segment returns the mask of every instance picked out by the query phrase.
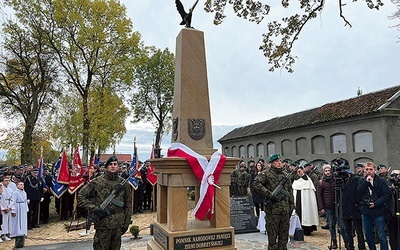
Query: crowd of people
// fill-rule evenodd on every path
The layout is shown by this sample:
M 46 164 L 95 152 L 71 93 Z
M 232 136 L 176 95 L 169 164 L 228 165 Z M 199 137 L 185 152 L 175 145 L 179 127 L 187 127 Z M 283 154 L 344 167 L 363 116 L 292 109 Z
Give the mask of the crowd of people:
M 39 169 L 31 165 L 25 165 L 9 167 L 6 165 L 0 166 L 0 207 L 1 211 L 0 222 L 0 244 L 4 241 L 8 241 L 15 237 L 25 237 L 29 230 L 40 227 L 40 224 L 48 224 L 50 217 L 50 206 L 52 199 L 55 199 L 54 206 L 60 220 L 68 220 L 81 217 L 88 218 L 88 208 L 81 204 L 74 205 L 75 194 L 72 194 L 67 191 L 59 198 L 55 197 L 51 191 L 53 178 L 52 171 L 53 167 L 49 164 L 43 168 L 43 174 L 39 177 Z M 134 192 L 134 206 L 131 211 L 131 206 L 132 202 L 129 199 L 129 212 L 138 213 L 143 213 L 143 210 L 153 208 L 153 199 L 152 195 L 154 187 L 147 180 L 147 174 L 148 162 L 139 162 L 139 166 L 143 164 L 139 171 L 140 178 L 138 178 L 137 188 Z M 85 184 L 77 190 L 76 194 L 78 194 L 92 182 L 98 178 L 108 173 L 107 163 L 95 164 L 90 170 L 84 163 L 82 167 L 85 169 Z M 121 177 L 119 180 L 128 178 L 130 165 L 126 162 L 118 162 L 117 175 Z M 92 222 L 87 222 L 87 229 L 79 235 L 84 236 L 89 235 Z M 133 187 L 128 184 L 131 193 Z
M 49 217 L 49 211 L 50 201 L 52 196 L 49 189 L 51 182 L 51 176 L 48 168 L 43 168 L 43 178 L 38 176 L 38 169 L 31 166 L 17 166 L 10 168 L 4 165 L 0 169 L 0 185 L 1 231 L 0 242 L 7 241 L 14 237 L 22 237 L 27 235 L 27 230 L 39 227 L 39 222 L 48 223 Z
M 251 196 L 254 204 L 255 214 L 259 218 L 261 210 L 265 212 L 266 228 L 268 239 L 268 249 L 287 249 L 286 245 L 288 241 L 289 223 L 291 216 L 298 215 L 304 235 L 310 236 L 319 226 L 320 217 L 325 217 L 326 225 L 321 225 L 321 229 L 329 230 L 330 236 L 329 242 L 331 249 L 338 249 L 338 235 L 343 239 L 346 249 L 351 250 L 355 249 L 355 235 L 357 240 L 357 248 L 361 250 L 366 249 L 366 245 L 372 250 L 379 244 L 382 250 L 390 249 L 395 250 L 400 249 L 399 234 L 399 185 L 400 170 L 393 170 L 389 173 L 390 168 L 383 164 L 376 165 L 372 162 L 358 163 L 354 166 L 354 174 L 350 169 L 349 162 L 341 157 L 330 162 L 320 162 L 316 165 L 311 161 L 292 162 L 288 160 L 282 160 L 279 154 L 270 155 L 267 164 L 263 159 L 247 162 L 241 161 L 238 166 L 231 175 L 231 183 L 230 192 L 231 196 Z M 289 181 L 281 181 L 285 179 Z

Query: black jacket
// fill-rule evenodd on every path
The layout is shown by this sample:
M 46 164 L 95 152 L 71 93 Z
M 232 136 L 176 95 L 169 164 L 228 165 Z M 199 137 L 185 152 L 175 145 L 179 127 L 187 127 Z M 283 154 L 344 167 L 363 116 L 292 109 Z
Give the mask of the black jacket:
M 385 204 L 389 199 L 391 194 L 389 186 L 387 184 L 386 180 L 379 176 L 375 174 L 373 181 L 373 187 L 366 181 L 365 177 L 360 178 L 357 190 L 357 202 L 359 203 L 359 207 L 362 214 L 374 215 L 375 216 L 381 215 L 385 215 Z M 369 202 L 371 201 L 375 204 L 375 208 L 369 208 Z M 369 187 L 372 191 L 372 196 L 369 191 Z
M 361 214 L 359 209 L 356 204 L 356 194 L 359 180 L 359 176 L 350 173 L 350 177 L 348 179 L 343 185 L 341 195 L 342 193 L 342 200 L 341 198 L 342 208 L 342 218 L 345 219 L 361 219 Z

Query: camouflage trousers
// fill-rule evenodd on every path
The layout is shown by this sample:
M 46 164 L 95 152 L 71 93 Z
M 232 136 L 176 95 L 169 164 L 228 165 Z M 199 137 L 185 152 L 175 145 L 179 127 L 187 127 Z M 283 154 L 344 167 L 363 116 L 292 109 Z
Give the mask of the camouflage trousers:
M 96 250 L 117 250 L 121 249 L 121 229 L 119 228 L 116 228 L 112 229 L 96 229 L 95 236 L 94 234 L 93 249 Z
M 268 239 L 268 250 L 286 250 L 287 248 L 288 239 L 289 235 L 289 230 L 290 216 L 288 215 L 283 214 L 278 215 L 274 214 L 266 214 L 265 218 L 266 220 L 266 228 Z

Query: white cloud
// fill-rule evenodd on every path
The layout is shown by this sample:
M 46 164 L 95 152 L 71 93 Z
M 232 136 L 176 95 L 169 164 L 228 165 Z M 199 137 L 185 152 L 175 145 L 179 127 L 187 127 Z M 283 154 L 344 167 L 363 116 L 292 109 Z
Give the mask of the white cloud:
M 292 12 L 273 5 L 269 17 L 259 25 L 251 23 L 237 17 L 232 13 L 230 4 L 225 22 L 218 26 L 213 25 L 213 15 L 205 13 L 200 3 L 194 10 L 192 24 L 195 28 L 204 31 L 205 37 L 209 88 L 214 142 L 235 127 L 253 123 L 319 106 L 323 104 L 356 96 L 356 92 L 359 86 L 364 93 L 386 88 L 400 83 L 398 75 L 397 62 L 400 49 L 397 39 L 399 32 L 392 27 L 395 23 L 386 18 L 396 9 L 391 3 L 387 3 L 379 11 L 367 9 L 365 2 L 349 2 L 343 8 L 344 14 L 354 27 L 348 28 L 339 16 L 338 2 L 327 2 L 322 14 L 308 24 L 295 45 L 293 53 L 299 57 L 294 67 L 295 72 L 291 74 L 279 70 L 273 73 L 268 72 L 267 60 L 258 49 L 262 40 L 261 34 L 267 32 L 266 21 L 279 18 Z M 127 7 L 128 15 L 134 22 L 134 29 L 140 32 L 145 43 L 162 48 L 167 47 L 175 53 L 175 40 L 182 27 L 178 25 L 180 18 L 173 1 L 158 1 L 154 0 L 136 1 L 122 0 Z M 193 2 L 184 0 L 183 4 L 187 8 Z M 163 140 L 163 145 L 169 145 L 170 137 Z

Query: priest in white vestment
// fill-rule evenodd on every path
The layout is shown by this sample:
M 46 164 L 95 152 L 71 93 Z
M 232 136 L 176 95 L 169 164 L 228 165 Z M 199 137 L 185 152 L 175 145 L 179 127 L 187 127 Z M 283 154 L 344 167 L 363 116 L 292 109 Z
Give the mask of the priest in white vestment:
M 29 209 L 28 207 L 27 196 L 26 192 L 24 190 L 24 182 L 18 182 L 17 185 L 17 190 L 13 193 L 13 197 L 15 206 L 14 205 L 15 208 L 12 212 L 12 219 L 11 221 L 12 225 L 10 235 L 10 237 L 25 236 L 27 235 L 28 228 L 27 223 L 27 213 Z
M 297 171 L 297 174 L 300 178 L 294 181 L 292 185 L 295 203 L 296 212 L 300 219 L 301 224 L 304 231 L 304 235 L 311 235 L 311 232 L 316 231 L 319 223 L 319 217 L 316 196 L 316 189 L 311 179 L 305 174 L 304 169 L 300 167 Z

